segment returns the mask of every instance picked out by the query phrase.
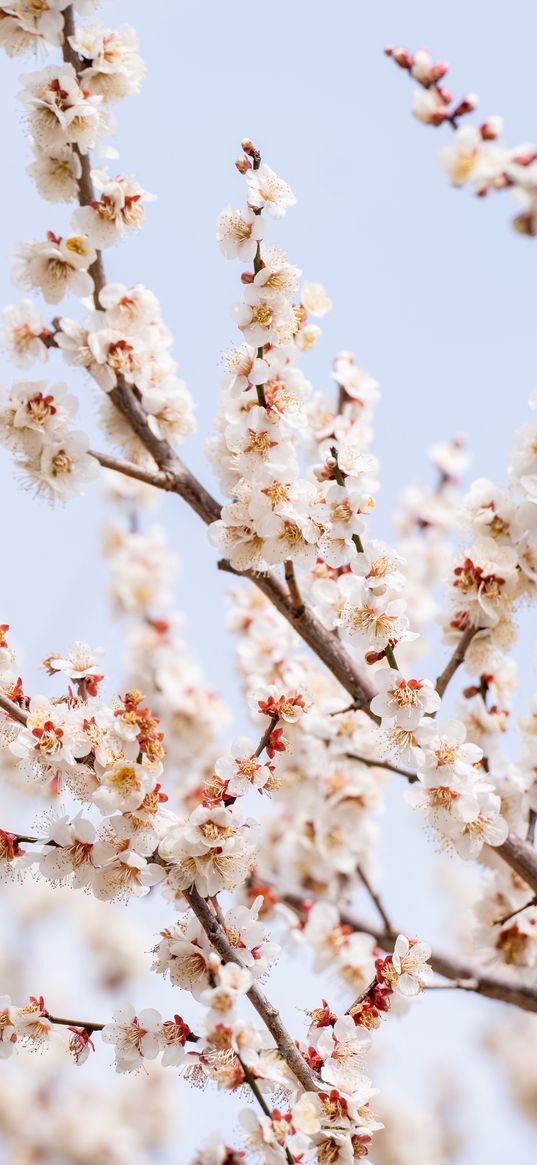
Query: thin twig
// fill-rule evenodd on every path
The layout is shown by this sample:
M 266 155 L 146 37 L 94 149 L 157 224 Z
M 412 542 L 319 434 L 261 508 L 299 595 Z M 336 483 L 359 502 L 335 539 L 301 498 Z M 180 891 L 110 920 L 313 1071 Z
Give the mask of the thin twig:
M 537 895 L 527 902 L 500 919 L 495 920 L 493 924 L 495 926 L 502 926 L 527 909 L 536 905 L 537 905 Z
M 260 757 L 270 741 L 271 736 L 279 722 L 279 717 L 271 717 L 269 724 L 260 740 L 255 752 L 255 757 Z
M 387 933 L 391 933 L 396 937 L 393 927 L 379 896 L 372 886 L 363 868 L 358 864 L 355 869 L 372 901 L 383 923 Z
M 410 783 L 414 783 L 418 781 L 417 773 L 398 766 L 388 761 L 382 760 L 378 760 L 364 757 L 354 753 L 346 752 L 345 757 L 362 763 L 369 767 L 383 768 L 388 771 L 401 775 Z
M 216 917 L 223 928 L 225 928 L 225 919 L 216 894 L 211 896 L 210 896 L 209 900 L 213 907 Z
M 467 649 L 478 629 L 470 625 L 461 635 L 456 645 L 452 655 L 441 674 L 437 677 L 436 690 L 438 694 L 442 698 L 453 676 L 464 660 Z
M 459 989 L 474 992 L 478 991 L 478 980 L 474 979 L 462 980 L 464 979 L 458 980 L 454 979 L 451 983 L 443 984 L 426 984 L 423 990 L 428 992 L 432 990 L 439 991 L 455 990 Z
M 65 1026 L 83 1029 L 90 1034 L 96 1031 L 102 1031 L 106 1025 L 101 1022 L 75 1020 L 54 1016 L 45 1011 L 46 1018 L 54 1025 Z
M 82 1029 L 86 1031 L 90 1034 L 96 1031 L 102 1031 L 107 1025 L 101 1022 L 75 1020 L 51 1015 L 48 1011 L 45 1015 L 49 1022 L 55 1025 Z M 195 1043 L 199 1042 L 200 1037 L 190 1030 L 185 1038 L 187 1042 Z

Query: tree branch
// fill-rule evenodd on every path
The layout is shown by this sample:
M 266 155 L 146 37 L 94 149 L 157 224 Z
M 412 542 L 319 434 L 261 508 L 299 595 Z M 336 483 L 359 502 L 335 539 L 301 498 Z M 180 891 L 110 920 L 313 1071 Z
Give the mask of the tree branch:
M 319 1082 L 297 1049 L 294 1042 L 282 1022 L 278 1011 L 254 983 L 247 993 L 248 997 L 275 1041 L 280 1054 L 298 1081 L 306 1091 L 317 1091 Z M 208 905 L 195 888 L 183 891 L 184 895 L 214 948 L 225 962 L 232 962 L 243 967 L 241 961 Z
M 13 719 L 24 725 L 26 724 L 29 715 L 21 708 L 4 694 L 0 691 L 0 707 Z
M 284 569 L 285 577 L 288 587 L 290 597 L 296 619 L 302 616 L 305 608 L 296 578 L 293 562 L 287 559 L 284 564 Z
M 357 761 L 364 764 L 369 767 L 381 768 L 400 775 L 406 778 L 409 783 L 416 783 L 418 779 L 417 773 L 403 768 L 393 764 L 389 761 L 366 758 L 357 754 L 346 752 L 345 757 L 349 759 Z
M 482 967 L 434 950 L 431 955 L 430 963 L 436 973 L 456 983 L 465 985 L 464 989 L 494 1000 L 499 1000 L 530 1012 L 537 1012 L 537 987 L 521 984 L 507 977 L 484 972 Z M 405 932 L 396 928 L 392 931 L 387 928 L 380 928 L 346 911 L 340 911 L 340 920 L 342 924 L 350 927 L 354 931 L 371 935 L 382 950 L 391 953 L 396 935 Z M 303 916 L 307 913 L 304 908 L 304 900 L 297 894 L 285 894 L 279 899 Z M 470 987 L 470 983 L 476 984 Z
M 384 925 L 386 932 L 393 933 L 393 929 L 392 925 L 379 896 L 371 884 L 367 876 L 361 866 L 357 864 L 356 871 L 375 907 L 380 918 Z
M 491 852 L 500 855 L 507 863 L 533 890 L 537 895 L 537 852 L 532 845 L 510 832 L 504 844 L 491 848 Z

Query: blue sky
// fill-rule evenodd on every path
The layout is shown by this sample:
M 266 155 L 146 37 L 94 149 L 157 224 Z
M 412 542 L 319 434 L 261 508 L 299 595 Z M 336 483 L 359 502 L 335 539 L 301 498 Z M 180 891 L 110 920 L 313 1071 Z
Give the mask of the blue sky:
M 240 200 L 244 190 L 233 164 L 243 135 L 251 135 L 268 163 L 292 184 L 298 203 L 282 223 L 271 224 L 270 240 L 283 246 L 308 279 L 322 280 L 333 300 L 334 312 L 323 321 L 323 340 L 303 365 L 318 389 L 328 388 L 332 355 L 343 346 L 382 383 L 375 446 L 383 471 L 376 529 L 385 535 L 397 492 L 411 477 L 428 476 L 427 445 L 462 431 L 473 452 L 472 475 L 504 479 L 511 431 L 528 420 L 527 394 L 537 381 L 534 316 L 537 243 L 518 237 L 509 225 L 514 209 L 507 193 L 483 201 L 449 187 L 435 160 L 450 131 L 425 128 L 410 116 L 412 84 L 382 53 L 385 43 L 425 46 L 452 64 L 449 80 L 456 94 L 477 90 L 483 115 L 504 114 L 507 140 L 514 143 L 536 136 L 537 77 L 534 64 L 537 9 L 527 0 L 440 4 L 431 0 L 369 4 L 344 0 L 304 5 L 277 0 L 267 7 L 238 1 L 181 4 L 163 0 L 118 0 L 103 5 L 102 18 L 113 25 L 128 21 L 137 28 L 149 74 L 141 95 L 117 106 L 119 165 L 157 195 L 140 236 L 106 254 L 108 277 L 128 283 L 141 280 L 161 297 L 165 319 L 175 334 L 175 354 L 197 404 L 199 432 L 183 449 L 186 460 L 206 481 L 211 479 L 202 448 L 216 409 L 219 355 L 236 339 L 227 306 L 239 296 L 238 266 L 224 262 L 214 242 L 214 218 L 226 203 Z M 0 450 L 4 548 L 10 546 L 0 584 L 4 619 L 12 624 L 27 676 L 44 653 L 65 648 L 75 637 L 106 645 L 112 671 L 120 674 L 118 633 L 111 628 L 97 543 L 102 510 L 98 487 L 60 512 L 35 503 L 14 484 L 9 456 Z M 230 645 L 221 629 L 227 581 L 214 570 L 214 556 L 200 523 L 172 498 L 164 506 L 171 541 L 184 561 L 177 601 L 188 611 L 190 634 L 215 685 L 237 704 Z M 47 228 L 65 234 L 69 210 L 39 201 L 24 170 L 30 159 L 16 94 L 18 76 L 33 64 L 3 59 L 0 82 L 3 116 L 4 212 L 0 220 L 0 303 L 16 300 L 5 260 L 18 240 L 42 237 Z M 460 1061 L 466 1046 L 459 1024 L 479 1029 L 494 1005 L 440 994 L 408 1022 L 415 1053 L 410 1079 L 421 1081 L 431 1055 L 445 1046 Z M 417 911 L 436 936 L 435 907 L 422 905 L 422 889 L 436 858 L 398 805 L 398 794 L 389 801 L 387 871 L 405 870 L 393 902 L 403 921 Z M 466 1162 L 499 1162 L 514 1145 L 500 1080 L 479 1060 L 481 1074 L 473 1098 L 480 1129 Z M 80 392 L 82 417 L 91 431 L 92 390 L 53 358 L 50 379 L 66 379 Z M 535 638 L 530 618 L 519 655 L 529 684 L 535 685 Z M 516 1142 L 519 1165 L 534 1161 L 534 1139 L 524 1125 Z M 505 1115 L 492 1131 L 488 1117 L 491 1095 Z M 2 360 L 0 383 L 19 378 Z M 394 1073 L 408 1076 L 408 1057 L 395 1062 Z M 411 830 L 412 845 L 402 839 L 401 825 Z

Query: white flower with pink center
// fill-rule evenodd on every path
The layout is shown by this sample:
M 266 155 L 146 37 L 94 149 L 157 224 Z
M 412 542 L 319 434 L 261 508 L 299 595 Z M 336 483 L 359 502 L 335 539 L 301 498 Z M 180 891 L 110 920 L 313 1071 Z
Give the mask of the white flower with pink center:
M 230 753 L 219 758 L 215 764 L 215 772 L 227 785 L 227 793 L 233 796 L 243 796 L 252 789 L 262 789 L 272 778 L 272 767 L 255 755 L 255 748 L 250 740 L 242 737 L 237 739 L 231 744 Z
M 140 1069 L 144 1059 L 155 1059 L 163 1045 L 162 1028 L 162 1020 L 159 1012 L 151 1008 L 144 1009 L 137 1015 L 132 1005 L 125 1005 L 116 1011 L 113 1017 L 113 1021 L 105 1026 L 102 1032 L 102 1041 L 115 1045 L 116 1068 L 119 1073 Z
M 433 972 L 429 962 L 431 955 L 431 948 L 427 943 L 410 940 L 405 935 L 399 935 L 396 942 L 392 958 L 393 967 L 397 974 L 394 984 L 395 991 L 404 996 L 413 996 L 424 990 L 432 978 Z
M 436 712 L 440 706 L 441 700 L 430 680 L 407 679 L 394 669 L 384 668 L 376 672 L 375 678 L 379 691 L 371 702 L 371 710 L 384 721 L 397 721 L 404 729 L 412 729 L 418 726 L 423 716 Z

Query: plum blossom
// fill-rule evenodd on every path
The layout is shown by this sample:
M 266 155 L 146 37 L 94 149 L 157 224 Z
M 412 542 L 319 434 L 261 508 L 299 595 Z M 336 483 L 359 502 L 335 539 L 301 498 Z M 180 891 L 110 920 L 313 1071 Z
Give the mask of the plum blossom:
M 129 25 L 123 25 L 115 29 L 111 29 L 96 25 L 86 25 L 77 27 L 74 36 L 69 38 L 72 48 L 83 58 L 85 65 L 81 72 L 82 85 L 88 88 L 90 92 L 108 102 L 120 100 L 139 91 L 142 85 L 146 70 L 138 51 L 138 41 L 135 30 Z
M 88 206 L 81 206 L 72 214 L 72 225 L 74 230 L 86 235 L 91 245 L 98 249 L 106 248 L 120 240 L 126 231 L 140 228 L 144 215 L 144 203 L 155 198 L 143 189 L 134 178 L 130 178 L 119 175 L 114 179 L 110 178 L 104 173 L 94 171 L 92 176 L 95 185 L 101 196 Z
M 39 311 L 33 301 L 25 299 L 16 304 L 6 307 L 2 312 L 2 346 L 16 365 L 22 368 L 30 367 L 37 360 L 45 362 L 48 356 L 47 340 L 50 334 L 48 330 L 43 325 Z
M 229 754 L 218 758 L 215 764 L 215 773 L 226 784 L 226 794 L 234 796 L 242 796 L 252 789 L 262 789 L 272 780 L 272 767 L 256 756 L 254 746 L 247 738 L 237 738 L 231 745 Z
M 405 729 L 417 728 L 423 716 L 435 713 L 440 706 L 441 701 L 430 680 L 406 679 L 398 673 L 394 673 L 391 668 L 377 671 L 375 679 L 380 692 L 371 700 L 371 710 L 388 722 L 395 720 Z
M 432 976 L 432 969 L 429 964 L 431 950 L 428 944 L 410 940 L 405 935 L 399 935 L 396 941 L 392 958 L 393 966 L 397 975 L 394 985 L 395 991 L 405 996 L 412 996 L 424 990 Z
M 290 207 L 296 204 L 296 197 L 286 181 L 278 177 L 270 167 L 263 163 L 256 169 L 249 170 L 246 175 L 249 205 L 255 208 L 265 208 L 273 219 L 282 217 Z
M 13 281 L 15 285 L 27 289 L 40 289 L 47 304 L 56 304 L 69 292 L 80 297 L 90 295 L 94 289 L 93 280 L 88 270 L 96 257 L 96 252 L 84 235 L 73 235 L 63 238 L 49 232 L 45 242 L 20 243 L 13 271 Z
M 217 221 L 217 240 L 221 251 L 224 257 L 232 259 L 236 258 L 246 263 L 251 262 L 256 254 L 258 242 L 264 237 L 265 225 L 261 215 L 257 214 L 248 206 L 241 210 L 234 209 L 230 204 L 220 214 Z
M 135 1071 L 141 1068 L 144 1059 L 155 1059 L 162 1047 L 162 1017 L 155 1009 L 149 1008 L 144 1009 L 137 1015 L 132 1005 L 124 1005 L 114 1013 L 113 1021 L 105 1026 L 102 1032 L 102 1039 L 107 1043 L 114 1044 L 116 1071 L 121 1072 Z
M 18 98 L 28 110 L 31 131 L 37 144 L 45 150 L 74 143 L 82 154 L 86 154 L 108 130 L 107 117 L 102 108 L 102 98 L 81 87 L 72 64 L 64 64 L 58 67 L 50 66 L 40 71 L 22 76 L 23 87 Z

